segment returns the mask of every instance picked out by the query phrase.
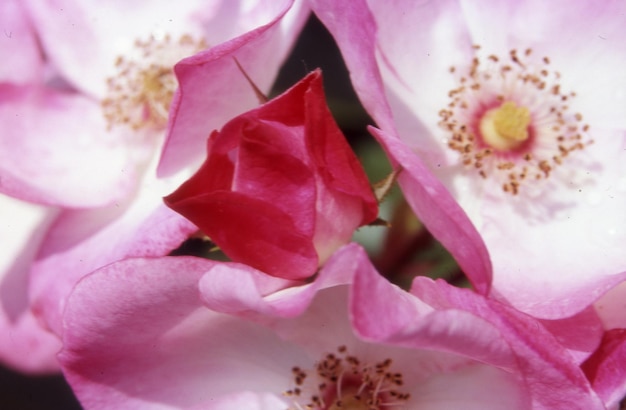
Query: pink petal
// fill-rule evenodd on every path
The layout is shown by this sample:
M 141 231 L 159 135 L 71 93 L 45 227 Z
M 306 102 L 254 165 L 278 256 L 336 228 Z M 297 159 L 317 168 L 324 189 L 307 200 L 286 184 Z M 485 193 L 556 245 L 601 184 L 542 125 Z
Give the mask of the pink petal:
M 568 403 L 572 407 L 579 406 L 583 403 L 585 408 L 602 408 L 597 397 L 581 374 L 577 364 L 559 342 L 533 319 L 508 306 L 481 298 L 476 298 L 471 292 L 450 287 L 441 281 L 436 284 L 428 280 L 418 281 L 413 286 L 414 293 L 441 305 L 456 309 L 466 309 L 497 326 L 518 361 L 517 365 L 523 374 L 530 392 L 537 405 L 552 408 Z M 441 295 L 430 294 L 435 288 L 448 294 L 445 302 L 441 300 Z M 568 386 L 564 388 L 554 389 L 554 386 Z M 486 306 L 490 309 L 485 311 Z M 424 285 L 424 289 L 419 288 Z
M 626 329 L 614 329 L 606 332 L 600 346 L 597 350 L 582 366 L 582 368 L 592 384 L 593 388 L 604 401 L 608 409 L 618 405 L 626 393 L 626 368 L 623 363 L 626 363 Z
M 262 394 L 250 392 L 243 392 L 224 396 L 217 399 L 211 399 L 206 402 L 199 405 L 190 407 L 189 410 L 230 410 L 235 409 L 258 410 L 283 410 L 286 405 L 284 400 L 277 395 L 267 394 Z
M 464 212 L 454 200 L 446 189 L 429 171 L 412 150 L 400 140 L 372 127 L 371 131 L 385 148 L 388 154 L 402 171 L 398 179 L 407 200 L 420 219 L 434 236 L 438 240 L 447 248 L 478 291 L 484 294 L 488 294 L 491 284 L 492 267 L 488 252 L 480 236 Z
M 274 293 L 297 283 L 269 276 L 248 266 L 233 263 L 231 264 L 220 264 L 213 267 L 200 280 L 199 287 L 202 299 L 208 308 L 217 312 L 245 315 L 249 310 L 253 313 L 275 314 L 272 304 L 264 299 L 265 295 Z
M 426 278 L 416 278 L 411 292 L 415 297 L 397 297 L 402 291 L 381 278 L 371 266 L 364 265 L 356 272 L 351 307 L 354 325 L 360 334 L 370 340 L 408 347 L 450 351 L 508 370 L 523 377 L 526 388 L 536 408 L 557 408 L 564 405 L 592 408 L 603 408 L 571 356 L 557 342 L 538 322 L 513 310 L 465 289 L 454 288 L 443 282 L 435 282 Z M 388 300 L 394 300 L 394 316 L 389 317 Z
M 214 266 L 202 278 L 199 286 L 203 301 L 207 307 L 215 311 L 259 319 L 263 316 L 294 317 L 305 311 L 319 290 L 350 282 L 355 269 L 360 258 L 366 257 L 359 247 L 354 244 L 350 244 L 337 251 L 326 263 L 322 268 L 318 276 L 312 283 L 290 282 L 281 279 L 269 277 L 263 273 L 240 264 L 222 264 Z
M 626 191 L 618 187 L 624 171 L 606 169 L 598 186 L 585 188 L 580 191 L 566 193 L 558 191 L 559 197 L 577 205 L 562 210 L 547 219 L 545 215 L 536 220 L 523 218 L 514 210 L 504 208 L 497 211 L 487 201 L 481 215 L 485 218 L 478 227 L 492 256 L 494 271 L 493 287 L 503 299 L 517 308 L 537 317 L 553 319 L 571 316 L 593 303 L 609 290 L 626 279 L 626 261 L 620 246 L 626 239 L 626 232 L 621 227 L 626 226 L 626 217 L 622 211 L 626 200 Z M 602 155 L 607 161 L 607 168 L 613 164 L 623 169 L 625 164 L 622 160 L 609 159 Z M 585 232 L 585 241 L 580 240 L 579 232 Z M 514 238 L 516 246 L 509 246 Z M 597 147 L 603 144 L 598 142 Z
M 329 0 L 310 0 L 311 8 L 332 34 L 340 47 L 346 64 L 349 70 L 352 83 L 357 90 L 360 99 L 380 127 L 384 129 L 394 129 L 390 108 L 384 97 L 385 93 L 381 76 L 377 66 L 375 54 L 376 42 L 376 24 L 365 0 L 355 0 L 347 2 L 340 2 Z M 345 24 L 347 17 L 355 23 L 349 26 Z
M 181 2 L 156 4 L 144 0 L 136 1 L 131 5 L 124 2 L 104 4 L 91 0 L 49 0 L 45 1 L 29 1 L 28 6 L 38 29 L 48 56 L 68 81 L 83 92 L 99 98 L 103 97 L 106 85 L 105 79 L 116 74 L 114 63 L 118 56 L 127 55 L 135 51 L 133 43 L 137 40 L 146 41 L 152 36 L 158 39 L 169 34 L 174 40 L 186 34 L 198 39 L 203 38 L 210 44 L 214 45 L 234 37 L 256 26 L 267 18 L 265 8 L 276 10 L 275 2 L 264 2 L 246 9 L 237 1 L 224 2 L 220 1 L 186 0 Z M 245 21 L 243 26 L 236 23 Z
M 516 382 L 514 376 L 497 368 L 479 364 L 467 365 L 436 375 L 422 382 L 415 399 L 416 408 L 423 410 L 430 410 L 453 409 L 457 408 L 479 410 L 524 409 L 531 408 L 526 392 Z
M 5 0 L 0 3 L 0 25 L 3 29 L 3 33 L 0 33 L 0 58 L 3 62 L 0 66 L 0 82 L 7 82 L 21 84 L 40 81 L 42 72 L 42 56 L 30 21 L 20 2 L 15 0 Z
M 555 188 L 543 203 L 537 203 L 537 209 L 529 215 L 519 208 L 485 196 L 478 205 L 475 198 L 460 198 L 461 206 L 472 211 L 470 215 L 483 238 L 491 255 L 494 270 L 493 287 L 501 298 L 521 310 L 540 318 L 553 319 L 571 316 L 593 303 L 603 294 L 620 282 L 626 280 L 626 262 L 620 245 L 626 240 L 626 215 L 622 211 L 626 203 L 626 191 L 623 185 L 623 176 L 626 172 L 626 163 L 622 158 L 626 144 L 625 131 L 613 130 L 598 130 L 600 136 L 589 149 L 587 154 L 597 166 L 594 182 L 590 184 L 583 184 L 579 189 Z M 585 232 L 585 241 L 580 240 L 579 232 Z
M 56 355 L 61 349 L 62 345 L 59 337 L 44 329 L 33 314 L 29 311 L 25 311 L 19 317 L 8 320 L 4 317 L 0 317 L 0 330 L 2 334 L 0 338 L 0 360 L 4 366 L 7 366 L 17 371 L 33 375 L 59 373 L 59 366 Z
M 600 317 L 604 326 L 604 329 L 609 330 L 619 328 L 626 328 L 626 315 L 623 314 L 626 312 L 626 282 L 622 282 L 603 295 L 594 305 L 595 310 Z
M 601 319 L 596 312 L 593 307 L 589 307 L 574 316 L 555 320 L 540 320 L 541 324 L 551 333 L 552 333 L 561 345 L 567 349 L 574 358 L 577 363 L 581 363 L 589 357 L 596 349 L 600 343 L 604 331 Z
M 180 85 L 172 103 L 170 114 L 171 120 L 159 170 L 159 175 L 169 175 L 184 167 L 196 168 L 202 159 L 206 138 L 213 130 L 220 129 L 228 120 L 245 111 L 258 105 L 258 100 L 250 85 L 235 64 L 235 57 L 257 86 L 263 91 L 267 91 L 275 77 L 278 69 L 303 23 L 307 13 L 299 4 L 294 6 L 292 1 L 280 3 L 268 1 L 258 8 L 266 7 L 265 12 L 260 15 L 267 19 L 262 24 L 257 20 L 252 20 L 259 26 L 253 25 L 246 28 L 252 31 L 186 59 L 176 65 L 175 70 Z M 225 94 L 230 98 L 224 99 Z M 202 94 L 196 91 L 203 90 Z
M 431 348 L 463 354 L 478 360 L 502 367 L 510 367 L 514 366 L 507 344 L 500 336 L 498 330 L 476 318 L 470 312 L 463 309 L 456 310 L 436 309 L 439 307 L 426 302 L 391 284 L 380 276 L 367 259 L 363 259 L 354 280 L 354 289 L 351 302 L 352 321 L 355 328 L 360 335 L 370 340 L 391 342 L 416 348 Z M 393 304 L 387 303 L 393 299 Z
M 165 408 L 197 408 L 203 403 L 210 408 L 221 409 L 228 403 L 256 402 L 253 397 L 232 395 L 241 391 L 272 392 L 279 396 L 289 384 L 292 365 L 302 365 L 300 348 L 279 340 L 268 328 L 209 311 L 202 306 L 198 297 L 197 280 L 216 262 L 190 257 L 169 257 L 156 259 L 130 259 L 110 265 L 82 280 L 70 297 L 65 315 L 64 349 L 59 356 L 66 376 L 85 408 L 117 409 L 122 408 L 160 409 Z M 266 394 L 258 397 L 267 407 L 277 401 Z M 210 406 L 216 399 L 220 406 Z
M 131 148 L 121 135 L 106 132 L 99 105 L 84 97 L 74 94 L 57 92 L 43 88 L 0 85 L 0 121 L 5 126 L 0 138 L 0 191 L 24 200 L 47 204 L 77 207 L 94 206 L 109 204 L 128 192 L 133 185 L 136 171 L 130 162 Z
M 22 372 L 37 373 L 44 373 L 58 370 L 58 364 L 55 357 L 61 346 L 59 339 L 45 330 L 37 321 L 31 312 L 28 296 L 28 276 L 32 261 L 49 225 L 56 214 L 56 210 L 26 203 L 0 195 L 1 218 L 0 247 L 3 251 L 0 257 L 0 362 Z
M 52 226 L 42 245 L 33 269 L 30 287 L 30 294 L 35 311 L 55 333 L 60 334 L 61 318 L 67 296 L 77 281 L 90 272 L 118 260 L 129 257 L 163 256 L 175 249 L 191 234 L 197 230 L 193 224 L 163 205 L 161 197 L 164 191 L 172 188 L 164 181 L 156 182 L 149 173 L 142 182 L 142 189 L 136 197 L 130 197 L 125 201 L 108 207 L 89 210 L 67 210 L 61 213 Z

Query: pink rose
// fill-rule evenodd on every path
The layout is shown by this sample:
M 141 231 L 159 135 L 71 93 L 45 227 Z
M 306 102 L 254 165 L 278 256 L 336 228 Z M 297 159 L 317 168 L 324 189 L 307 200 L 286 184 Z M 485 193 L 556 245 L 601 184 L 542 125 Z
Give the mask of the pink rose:
M 356 228 L 375 219 L 377 214 L 377 203 L 364 172 L 334 121 L 325 103 L 321 73 L 315 71 L 282 95 L 263 105 L 233 119 L 218 132 L 214 130 L 208 141 L 208 157 L 197 173 L 166 199 L 168 205 L 191 220 L 219 246 L 233 260 L 247 264 L 275 276 L 292 279 L 308 278 L 340 246 L 348 242 Z

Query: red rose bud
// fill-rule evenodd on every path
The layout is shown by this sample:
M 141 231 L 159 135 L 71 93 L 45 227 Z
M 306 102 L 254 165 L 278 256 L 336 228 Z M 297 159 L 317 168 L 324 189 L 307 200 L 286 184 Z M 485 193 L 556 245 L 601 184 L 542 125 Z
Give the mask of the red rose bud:
M 355 229 L 374 220 L 378 214 L 377 202 L 362 167 L 333 119 L 326 104 L 320 71 L 315 71 L 283 94 L 264 104 L 231 120 L 220 132 L 214 131 L 208 141 L 208 157 L 196 174 L 164 199 L 167 205 L 193 222 L 234 261 L 244 263 L 274 276 L 290 279 L 301 279 L 311 276 L 337 248 L 349 242 Z

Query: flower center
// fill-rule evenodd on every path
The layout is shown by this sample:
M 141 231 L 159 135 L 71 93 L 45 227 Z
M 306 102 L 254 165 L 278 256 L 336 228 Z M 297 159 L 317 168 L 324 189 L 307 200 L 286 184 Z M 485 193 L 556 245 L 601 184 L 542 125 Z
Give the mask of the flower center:
M 338 348 L 338 354 L 330 353 L 317 363 L 313 371 L 308 372 L 297 367 L 292 369 L 295 387 L 287 391 L 283 394 L 292 399 L 292 405 L 288 410 L 383 410 L 407 404 L 410 398 L 409 394 L 401 392 L 397 389 L 403 385 L 403 377 L 401 373 L 395 373 L 390 370 L 392 362 L 391 358 L 372 365 L 362 364 L 355 356 L 348 355 L 346 346 L 342 346 Z M 312 372 L 313 377 L 309 377 Z
M 439 112 L 441 120 L 439 124 L 449 133 L 448 147 L 459 153 L 462 164 L 485 179 L 495 179 L 506 193 L 517 195 L 524 185 L 536 184 L 549 178 L 557 167 L 563 165 L 565 158 L 576 151 L 581 151 L 594 141 L 588 136 L 589 126 L 583 123 L 583 114 L 572 112 L 570 106 L 576 96 L 574 92 L 566 93 L 561 90 L 560 73 L 549 69 L 550 60 L 546 57 L 540 60 L 534 60 L 531 49 L 525 50 L 522 57 L 514 48 L 506 60 L 493 54 L 481 60 L 479 54 L 480 46 L 475 46 L 472 62 L 466 69 L 451 67 L 450 72 L 457 77 L 459 85 L 448 93 L 450 101 L 447 107 Z
M 525 107 L 518 107 L 513 101 L 507 101 L 499 107 L 488 110 L 483 116 L 480 121 L 479 128 L 484 141 L 495 149 L 503 151 L 512 150 L 520 146 L 529 136 L 528 129 L 530 122 L 530 111 Z
M 108 93 L 101 103 L 109 129 L 116 125 L 126 125 L 135 130 L 142 128 L 150 128 L 160 130 L 166 126 L 171 100 L 178 85 L 172 67 L 183 58 L 193 54 L 207 47 L 206 43 L 202 40 L 197 41 L 188 35 L 184 35 L 177 41 L 172 40 L 168 34 L 159 40 L 152 35 L 147 41 L 136 40 L 133 52 L 126 56 L 119 56 L 114 63 L 118 74 L 107 79 Z

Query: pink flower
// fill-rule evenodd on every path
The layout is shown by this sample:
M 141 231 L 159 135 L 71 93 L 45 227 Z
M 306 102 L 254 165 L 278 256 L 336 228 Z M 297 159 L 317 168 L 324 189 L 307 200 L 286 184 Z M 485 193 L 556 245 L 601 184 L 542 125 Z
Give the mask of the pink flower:
M 338 248 L 349 241 L 356 228 L 374 220 L 377 215 L 377 202 L 363 170 L 328 111 L 323 93 L 321 72 L 314 72 L 277 98 L 228 122 L 219 132 L 214 131 L 208 141 L 208 157 L 198 172 L 164 200 L 168 205 L 191 220 L 234 261 L 245 263 L 275 276 L 292 279 L 302 279 L 313 275 L 320 265 Z
M 107 266 L 80 281 L 70 298 L 65 316 L 64 349 L 59 356 L 66 376 L 85 409 L 141 408 L 204 409 L 300 409 L 310 405 L 312 409 L 335 408 L 339 399 L 344 405 L 363 406 L 366 400 L 379 403 L 372 408 L 444 408 L 457 407 L 481 409 L 604 408 L 578 367 L 543 327 L 532 319 L 474 293 L 424 279 L 417 282 L 411 294 L 394 287 L 376 273 L 361 248 L 350 244 L 331 257 L 314 283 L 288 288 L 286 282 L 236 263 L 223 264 L 194 258 L 129 259 Z M 354 286 L 347 284 L 354 277 Z
M 449 227 L 469 229 L 465 220 L 435 220 L 427 214 L 430 202 L 439 201 L 449 214 L 458 212 L 443 188 L 458 202 L 482 237 L 493 265 L 493 296 L 537 317 L 549 318 L 568 317 L 590 305 L 601 294 L 626 277 L 626 262 L 621 247 L 626 239 L 625 120 L 624 78 L 621 68 L 626 61 L 626 43 L 621 41 L 626 25 L 623 1 L 592 2 L 478 1 L 399 2 L 365 1 L 342 3 L 318 0 L 311 2 L 316 13 L 334 35 L 350 70 L 356 91 L 380 128 L 375 134 L 405 173 L 399 181 L 414 209 L 456 257 L 477 288 L 485 293 L 491 271 L 481 242 L 470 236 L 471 243 L 462 244 L 440 233 Z M 427 171 L 436 175 L 440 182 L 433 182 Z M 467 261 L 468 256 L 476 257 L 475 266 Z

